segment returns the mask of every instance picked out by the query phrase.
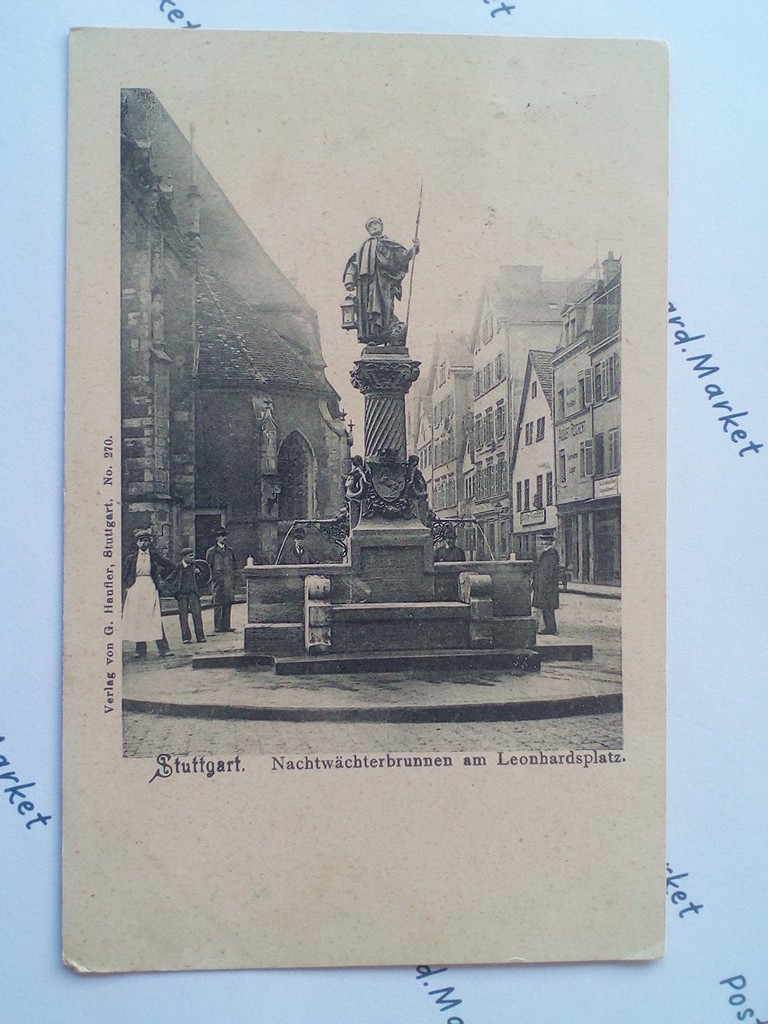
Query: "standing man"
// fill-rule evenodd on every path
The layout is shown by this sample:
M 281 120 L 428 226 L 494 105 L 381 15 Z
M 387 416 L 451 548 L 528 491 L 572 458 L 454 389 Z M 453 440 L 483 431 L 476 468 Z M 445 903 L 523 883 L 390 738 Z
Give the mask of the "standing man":
M 192 547 L 184 547 L 181 552 L 181 559 L 168 581 L 169 587 L 177 602 L 183 644 L 191 644 L 191 633 L 189 623 L 189 615 L 191 614 L 198 644 L 207 642 L 204 631 L 197 579 L 201 570 L 194 564 L 193 557 L 194 553 Z
M 231 606 L 234 601 L 235 579 L 237 568 L 235 554 L 226 542 L 227 530 L 222 527 L 216 531 L 216 543 L 206 552 L 206 560 L 211 570 L 212 592 L 214 611 L 214 632 L 219 633 L 236 631 L 230 626 Z
M 159 590 L 159 580 L 173 570 L 173 564 L 158 552 L 150 548 L 151 534 L 149 529 L 144 528 L 134 531 L 136 546 L 124 559 L 122 568 L 124 595 L 122 618 L 122 637 L 124 641 L 135 641 L 135 657 L 141 659 L 147 658 L 147 642 L 155 640 L 160 657 L 172 657 L 162 624 Z
M 554 533 L 548 532 L 542 534 L 544 546 L 538 558 L 534 572 L 533 599 L 533 605 L 543 613 L 544 627 L 540 632 L 544 635 L 557 635 L 555 611 L 559 606 L 558 578 L 559 574 L 559 558 L 555 543 Z

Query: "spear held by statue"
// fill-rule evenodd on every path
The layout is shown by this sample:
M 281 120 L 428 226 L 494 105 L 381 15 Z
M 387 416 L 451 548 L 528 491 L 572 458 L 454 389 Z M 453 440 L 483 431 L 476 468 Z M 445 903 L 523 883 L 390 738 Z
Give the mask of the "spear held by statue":
M 419 251 L 419 229 L 423 195 L 423 178 L 419 189 L 420 190 L 414 237 L 414 246 L 410 269 L 409 290 L 406 317 L 406 335 L 408 328 L 412 295 L 414 270 L 416 257 Z

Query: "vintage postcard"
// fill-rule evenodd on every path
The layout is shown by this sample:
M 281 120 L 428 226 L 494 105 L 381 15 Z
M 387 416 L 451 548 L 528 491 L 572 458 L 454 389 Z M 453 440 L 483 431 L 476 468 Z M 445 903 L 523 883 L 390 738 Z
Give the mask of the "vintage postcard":
M 293 33 L 178 32 L 77 29 L 70 37 L 64 691 L 63 957 L 78 972 L 651 959 L 664 953 L 665 391 L 668 52 L 655 42 Z

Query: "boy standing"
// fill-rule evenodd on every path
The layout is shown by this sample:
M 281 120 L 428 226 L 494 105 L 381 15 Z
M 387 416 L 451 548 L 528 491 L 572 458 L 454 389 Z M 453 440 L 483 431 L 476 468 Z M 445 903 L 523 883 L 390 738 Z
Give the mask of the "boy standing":
M 181 550 L 181 560 L 176 566 L 169 580 L 171 591 L 177 601 L 183 644 L 191 644 L 191 633 L 189 623 L 189 616 L 191 612 L 197 643 L 207 642 L 204 631 L 201 606 L 197 582 L 197 577 L 201 571 L 193 562 L 193 548 L 186 547 Z

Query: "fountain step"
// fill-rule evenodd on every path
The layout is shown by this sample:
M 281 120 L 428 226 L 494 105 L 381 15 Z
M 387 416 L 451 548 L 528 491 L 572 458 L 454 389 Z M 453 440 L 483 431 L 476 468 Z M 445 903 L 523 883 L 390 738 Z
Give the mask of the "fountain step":
M 359 654 L 372 651 L 394 651 L 398 652 L 470 648 L 469 628 L 470 610 L 468 605 L 457 602 L 389 602 L 382 603 L 333 605 L 331 610 L 333 652 Z
M 246 626 L 244 632 L 244 648 L 247 653 L 256 655 L 297 654 L 304 651 L 304 626 L 300 623 L 255 623 Z
M 296 656 L 278 656 L 273 659 L 275 673 L 279 675 L 316 675 L 361 672 L 389 672 L 431 670 L 440 670 L 450 673 L 464 669 L 515 669 L 523 671 L 539 671 L 541 658 L 537 652 L 528 649 L 506 650 L 493 649 L 483 650 L 432 650 L 412 651 L 369 651 L 362 653 L 348 653 Z

